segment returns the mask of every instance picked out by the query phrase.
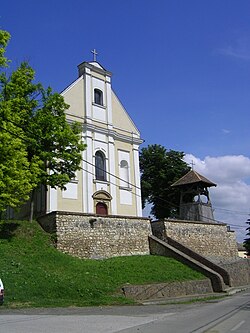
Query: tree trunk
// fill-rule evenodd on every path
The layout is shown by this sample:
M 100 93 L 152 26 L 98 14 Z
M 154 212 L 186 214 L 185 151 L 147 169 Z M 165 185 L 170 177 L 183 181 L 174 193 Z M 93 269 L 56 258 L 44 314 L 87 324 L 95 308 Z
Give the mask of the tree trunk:
M 32 222 L 34 214 L 34 198 L 35 190 L 33 189 L 31 193 L 30 204 L 30 216 L 29 221 Z

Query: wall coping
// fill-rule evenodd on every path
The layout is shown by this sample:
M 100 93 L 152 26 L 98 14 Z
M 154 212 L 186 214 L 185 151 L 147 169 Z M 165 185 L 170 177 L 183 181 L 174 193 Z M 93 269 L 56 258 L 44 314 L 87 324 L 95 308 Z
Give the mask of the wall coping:
M 113 215 L 100 215 L 93 213 L 84 213 L 78 212 L 60 211 L 53 211 L 51 212 L 38 217 L 41 218 L 46 216 L 46 217 L 50 216 L 57 215 L 79 216 L 103 218 L 118 218 L 125 219 L 138 220 L 138 219 L 151 222 L 151 219 L 146 217 L 133 216 Z
M 227 226 L 227 224 L 223 222 L 210 222 L 198 221 L 188 220 L 172 219 L 164 219 L 160 220 L 157 220 L 151 221 L 151 223 L 164 222 L 182 223 L 186 223 L 188 224 L 192 223 L 195 224 L 212 225 Z

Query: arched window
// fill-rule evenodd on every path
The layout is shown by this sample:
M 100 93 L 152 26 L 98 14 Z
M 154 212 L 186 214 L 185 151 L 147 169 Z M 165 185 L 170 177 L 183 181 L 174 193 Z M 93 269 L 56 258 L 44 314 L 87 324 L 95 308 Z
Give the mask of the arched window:
M 103 93 L 102 91 L 98 89 L 94 89 L 94 103 L 99 105 L 103 105 Z
M 129 187 L 129 169 L 128 162 L 126 160 L 122 160 L 120 163 L 120 176 L 121 180 L 120 185 L 123 187 Z
M 95 174 L 96 180 L 99 180 L 106 181 L 106 165 L 105 156 L 101 151 L 97 151 L 95 155 Z

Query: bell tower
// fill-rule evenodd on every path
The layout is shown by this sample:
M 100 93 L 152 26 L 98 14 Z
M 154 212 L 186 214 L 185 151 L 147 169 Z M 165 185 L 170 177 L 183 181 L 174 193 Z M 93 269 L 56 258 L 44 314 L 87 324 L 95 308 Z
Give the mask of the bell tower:
M 206 222 L 214 222 L 214 218 L 213 214 L 212 205 L 210 200 L 208 188 L 217 185 L 195 171 L 191 169 L 189 172 L 177 181 L 171 186 L 178 187 L 180 191 L 180 219 L 185 220 L 199 221 Z

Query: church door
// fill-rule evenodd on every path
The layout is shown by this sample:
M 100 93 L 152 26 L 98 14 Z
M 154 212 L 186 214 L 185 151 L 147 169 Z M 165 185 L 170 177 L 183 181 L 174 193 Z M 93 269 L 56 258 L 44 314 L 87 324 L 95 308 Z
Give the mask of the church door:
M 99 215 L 104 215 L 104 216 L 108 215 L 108 209 L 106 204 L 101 202 L 98 202 L 96 206 L 96 214 Z

